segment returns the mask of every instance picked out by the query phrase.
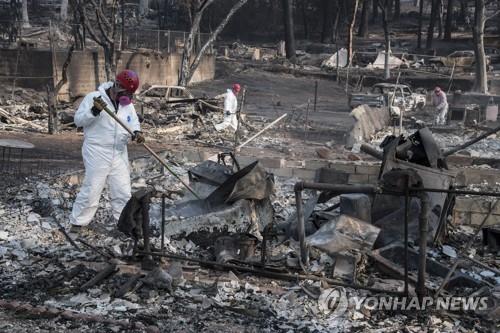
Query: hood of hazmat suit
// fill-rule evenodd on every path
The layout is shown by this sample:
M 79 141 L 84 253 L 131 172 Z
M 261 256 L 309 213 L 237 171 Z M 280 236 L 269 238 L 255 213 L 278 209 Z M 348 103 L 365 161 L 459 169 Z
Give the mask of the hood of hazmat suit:
M 108 108 L 112 111 L 133 131 L 140 131 L 140 124 L 133 103 L 125 106 L 119 105 L 117 110 L 105 91 L 113 86 L 113 82 L 107 82 L 100 85 L 97 91 L 92 92 L 86 95 L 75 114 L 75 125 L 84 129 L 84 140 L 82 148 L 82 154 L 85 167 L 85 178 L 80 191 L 73 206 L 70 222 L 77 225 L 87 225 L 92 219 L 98 206 L 101 193 L 107 182 L 114 217 L 118 219 L 123 208 L 130 197 L 130 178 L 128 161 L 127 144 L 130 138 L 130 134 L 110 116 L 104 111 L 100 112 L 98 116 L 94 116 L 91 111 L 94 97 L 100 96 L 106 103 Z

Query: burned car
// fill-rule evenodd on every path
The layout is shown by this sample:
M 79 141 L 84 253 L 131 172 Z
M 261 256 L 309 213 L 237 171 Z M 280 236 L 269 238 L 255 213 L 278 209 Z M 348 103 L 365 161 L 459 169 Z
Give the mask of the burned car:
M 155 101 L 159 101 L 162 102 L 179 100 L 190 99 L 194 98 L 192 94 L 185 87 L 179 86 L 153 85 L 142 92 L 136 97 L 139 102 L 147 103 Z
M 428 62 L 430 65 L 436 68 L 445 67 L 470 67 L 474 66 L 475 62 L 475 55 L 474 51 L 468 50 L 463 51 L 457 51 L 453 52 L 447 56 L 443 57 L 444 56 L 430 58 Z M 488 66 L 490 63 L 490 57 L 486 56 L 486 62 Z
M 352 108 L 365 104 L 371 107 L 376 107 L 391 106 L 404 107 L 404 110 L 409 110 L 422 109 L 426 103 L 426 93 L 413 93 L 409 86 L 401 84 L 383 83 L 379 83 L 372 86 L 372 87 L 368 93 L 354 93 L 349 96 L 349 106 Z M 392 103 L 388 102 L 393 99 Z
M 184 87 L 180 86 L 152 85 L 136 96 L 136 99 L 138 103 L 138 110 L 140 110 L 141 115 L 148 113 L 157 112 L 160 110 L 168 111 L 184 103 L 188 109 L 188 111 L 195 111 L 195 107 L 193 103 L 185 103 L 187 101 L 194 99 L 194 97 L 189 90 Z M 179 101 L 179 103 L 175 102 Z
M 484 48 L 486 56 L 490 58 L 490 62 L 493 64 L 495 64 L 500 63 L 500 51 L 498 48 L 492 47 L 486 47 Z

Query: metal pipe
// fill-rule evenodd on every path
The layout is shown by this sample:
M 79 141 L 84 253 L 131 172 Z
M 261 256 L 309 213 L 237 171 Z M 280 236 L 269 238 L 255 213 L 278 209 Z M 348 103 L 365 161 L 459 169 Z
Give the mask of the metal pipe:
M 162 252 L 164 251 L 164 247 L 165 229 L 165 194 L 162 194 L 161 214 L 162 221 L 161 226 L 161 250 Z
M 314 113 L 316 113 L 317 109 L 317 104 L 318 88 L 318 82 L 316 79 L 315 84 L 314 101 Z
M 491 271 L 500 276 L 500 270 L 497 269 L 487 265 L 478 260 L 477 260 L 466 255 L 464 255 L 463 258 L 470 261 L 483 268 Z
M 476 195 L 483 196 L 500 197 L 500 192 L 477 191 L 467 190 L 442 189 L 432 188 L 420 188 L 410 187 L 410 194 L 414 194 L 420 192 L 424 192 L 445 193 L 449 193 L 459 195 Z
M 425 297 L 427 292 L 425 284 L 426 268 L 426 264 L 427 238 L 428 218 L 429 206 L 429 199 L 427 193 L 421 193 L 420 198 L 421 206 L 419 218 L 419 264 L 417 285 L 416 292 L 420 302 Z
M 360 150 L 365 153 L 380 160 L 383 160 L 383 152 L 371 145 L 366 143 L 362 143 L 360 147 Z
M 485 132 L 479 136 L 460 145 L 443 152 L 443 156 L 446 157 L 455 153 L 470 146 L 471 145 L 489 136 L 490 135 L 500 131 L 500 126 L 497 127 Z
M 342 185 L 325 183 L 309 182 L 299 182 L 295 184 L 294 191 L 301 191 L 305 189 L 311 189 L 323 191 L 330 191 L 335 192 L 340 194 L 351 193 L 365 193 L 372 194 L 381 193 L 381 189 L 379 187 L 371 185 Z M 404 194 L 403 192 L 399 194 Z
M 249 273 L 274 279 L 291 281 L 304 280 L 323 281 L 329 284 L 349 288 L 360 289 L 378 293 L 383 293 L 403 296 L 403 293 L 395 290 L 387 290 L 369 287 L 356 284 L 344 283 L 331 279 L 319 276 L 308 274 L 295 274 L 281 273 L 265 270 L 258 269 L 231 264 L 214 262 L 215 261 L 209 261 L 166 253 L 152 252 L 138 251 L 137 253 L 170 258 L 174 260 L 182 260 L 199 263 L 199 264 L 204 265 L 211 266 L 212 269 L 222 271 L 231 270 Z
M 308 130 L 309 114 L 310 100 L 308 99 L 306 110 L 306 116 L 304 126 L 304 142 L 308 141 L 307 140 L 308 134 Z
M 409 284 L 408 277 L 408 272 L 409 268 L 408 267 L 409 263 L 408 250 L 408 240 L 409 236 L 408 234 L 409 214 L 409 210 L 410 198 L 409 193 L 410 181 L 410 177 L 411 176 L 407 175 L 407 180 L 405 190 L 405 210 L 404 233 L 404 242 L 405 246 L 404 261 L 404 292 L 407 297 L 408 295 L 408 288 Z
M 235 148 L 235 151 L 238 151 L 244 146 L 250 142 L 254 139 L 259 136 L 271 127 L 287 116 L 287 114 L 286 113 L 281 116 L 266 126 L 260 131 L 248 139 L 246 141 Z
M 300 248 L 300 259 L 304 267 L 308 267 L 309 261 L 309 257 L 306 243 L 305 242 L 305 229 L 304 225 L 305 223 L 304 218 L 302 198 L 302 190 L 296 190 L 295 193 L 297 212 L 297 216 L 298 222 L 297 229 Z
M 111 259 L 115 257 L 114 255 L 108 254 L 101 251 L 99 249 L 80 238 L 77 238 L 76 240 L 97 253 L 98 254 L 106 258 Z

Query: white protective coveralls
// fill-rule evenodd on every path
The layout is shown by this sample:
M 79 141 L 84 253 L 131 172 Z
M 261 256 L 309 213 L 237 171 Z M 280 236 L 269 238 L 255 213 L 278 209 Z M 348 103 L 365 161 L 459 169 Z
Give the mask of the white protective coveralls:
M 70 219 L 71 224 L 82 226 L 88 225 L 93 218 L 97 209 L 102 191 L 107 181 L 114 219 L 118 220 L 122 210 L 131 196 L 131 190 L 127 144 L 131 136 L 108 114 L 103 110 L 96 118 L 91 111 L 94 97 L 101 96 L 110 110 L 115 112 L 120 119 L 133 131 L 140 131 L 140 124 L 133 103 L 126 106 L 118 106 L 118 113 L 105 90 L 113 86 L 113 82 L 107 82 L 100 85 L 97 91 L 89 93 L 82 101 L 75 115 L 74 121 L 76 126 L 84 128 L 84 140 L 82 148 L 82 153 L 85 169 L 85 175 L 83 183 L 74 203 Z
M 444 91 L 440 91 L 439 94 L 433 94 L 432 98 L 433 104 L 436 108 L 436 110 L 438 114 L 436 120 L 436 124 L 439 125 L 445 125 L 446 123 L 446 118 L 448 111 L 448 106 L 446 94 L 445 95 Z
M 237 109 L 237 98 L 231 89 L 227 89 L 227 91 L 224 97 L 224 120 L 221 124 L 216 124 L 215 127 L 217 131 L 221 131 L 229 127 L 235 132 L 237 129 L 238 124 L 237 113 L 236 115 Z

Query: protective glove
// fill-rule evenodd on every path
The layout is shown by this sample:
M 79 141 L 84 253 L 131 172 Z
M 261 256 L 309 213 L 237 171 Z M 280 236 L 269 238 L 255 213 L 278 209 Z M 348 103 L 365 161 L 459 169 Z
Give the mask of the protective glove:
M 107 106 L 106 102 L 104 101 L 99 97 L 95 97 L 93 107 L 92 106 L 91 111 L 94 116 L 98 116 L 101 111 Z
M 143 132 L 137 131 L 134 132 L 134 137 L 133 135 L 132 140 L 138 142 L 136 143 L 141 144 L 145 142 L 145 138 L 142 133 Z

